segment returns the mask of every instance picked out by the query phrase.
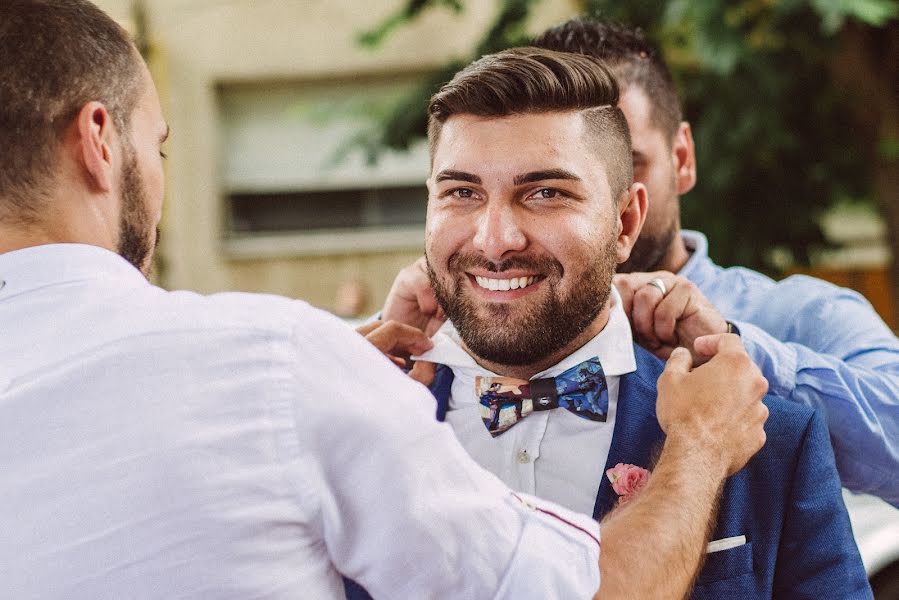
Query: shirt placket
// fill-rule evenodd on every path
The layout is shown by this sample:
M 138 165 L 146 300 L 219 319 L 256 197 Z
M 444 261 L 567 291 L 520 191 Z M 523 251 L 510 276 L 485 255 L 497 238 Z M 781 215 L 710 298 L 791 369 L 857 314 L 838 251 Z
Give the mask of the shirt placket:
M 527 493 L 534 495 L 539 495 L 536 486 L 536 473 L 537 461 L 540 455 L 541 445 L 546 433 L 549 411 L 541 411 L 530 415 L 526 418 L 531 422 L 526 434 L 520 438 L 515 451 L 514 459 L 519 481 L 521 485 L 521 489 Z

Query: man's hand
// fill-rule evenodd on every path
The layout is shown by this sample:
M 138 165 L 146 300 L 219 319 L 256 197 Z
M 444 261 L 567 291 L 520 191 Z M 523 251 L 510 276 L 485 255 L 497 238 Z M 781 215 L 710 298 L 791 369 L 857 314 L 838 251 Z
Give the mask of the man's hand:
M 428 336 L 433 335 L 440 327 L 447 318 L 439 306 L 431 286 L 427 271 L 425 257 L 421 257 L 410 265 L 402 269 L 398 274 L 389 293 L 382 312 L 382 316 L 385 321 L 395 321 L 416 327 L 424 332 Z
M 727 332 L 727 322 L 719 312 L 694 284 L 685 278 L 663 271 L 649 273 L 617 274 L 613 281 L 622 298 L 624 309 L 629 318 L 637 342 L 663 359 L 669 356 L 674 348 L 681 346 L 694 351 L 694 340 L 702 336 Z M 693 361 L 700 365 L 707 358 L 694 352 Z M 664 295 L 657 285 L 651 284 L 652 280 L 658 280 L 665 289 Z
M 418 328 L 394 321 L 373 321 L 357 328 L 356 331 L 362 335 L 400 368 L 404 368 L 410 355 L 423 353 L 431 349 L 433 345 L 429 338 Z M 436 367 L 433 363 L 422 361 L 416 361 L 408 376 L 428 386 L 433 381 Z
M 707 363 L 691 370 L 691 354 L 682 348 L 673 351 L 658 384 L 657 417 L 662 428 L 670 438 L 677 437 L 706 450 L 710 461 L 721 461 L 729 476 L 740 469 L 764 446 L 766 438 L 763 427 L 768 415 L 768 409 L 761 401 L 768 388 L 767 381 L 744 350 L 738 336 L 731 334 L 721 334 L 697 339 L 695 352 L 709 359 Z

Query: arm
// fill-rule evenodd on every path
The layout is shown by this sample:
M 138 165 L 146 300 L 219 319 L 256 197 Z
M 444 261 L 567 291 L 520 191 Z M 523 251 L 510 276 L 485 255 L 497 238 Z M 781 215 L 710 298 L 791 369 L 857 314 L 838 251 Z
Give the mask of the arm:
M 433 400 L 422 387 L 401 374 L 374 348 L 353 335 L 347 340 L 342 324 L 338 330 L 301 327 L 295 331 L 298 353 L 296 418 L 299 444 L 311 457 L 294 465 L 295 488 L 319 508 L 316 520 L 333 563 L 346 575 L 359 581 L 378 597 L 577 598 L 593 596 L 599 583 L 598 525 L 592 520 L 539 500 L 522 501 L 467 456 L 446 425 L 433 422 Z M 727 472 L 738 469 L 763 445 L 766 410 L 760 401 L 766 386 L 734 336 L 723 336 L 722 349 L 709 365 L 690 371 L 689 352 L 673 357 L 660 383 L 659 418 L 672 440 L 662 455 L 663 475 L 644 499 L 637 499 L 635 517 L 621 516 L 604 536 L 604 552 L 620 569 L 601 590 L 602 600 L 633 598 L 632 591 L 614 585 L 616 578 L 654 582 L 678 597 L 685 595 L 693 576 L 670 579 L 666 567 L 670 562 L 677 573 L 693 573 L 698 565 L 718 487 Z M 646 537 L 629 541 L 642 513 L 681 514 L 680 506 L 691 506 L 693 519 L 653 519 Z M 706 491 L 696 494 L 696 471 L 707 477 Z M 666 479 L 681 497 L 665 488 Z
M 863 565 L 855 542 L 842 496 L 825 425 L 819 414 L 813 414 L 804 433 L 792 478 L 789 502 L 785 512 L 782 539 L 778 553 L 773 596 L 783 598 L 817 600 L 821 598 L 871 598 L 871 592 Z
M 411 380 L 359 336 L 347 336 L 341 324 L 339 332 L 322 314 L 311 328 L 308 321 L 295 329 L 298 368 L 290 388 L 295 395 L 296 442 L 304 459 L 291 466 L 296 490 L 318 509 L 308 516 L 336 568 L 368 589 L 374 597 L 405 598 L 588 598 L 598 588 L 598 525 L 594 520 L 536 500 L 524 503 L 497 480 L 472 462 L 446 425 L 433 421 L 434 400 L 423 387 Z
M 601 524 L 603 550 L 600 562 L 601 582 L 601 598 L 638 598 L 659 597 L 659 590 L 668 590 L 671 598 L 684 598 L 687 590 L 691 589 L 717 512 L 718 499 L 726 468 L 712 460 L 691 439 L 676 435 L 667 437 L 662 456 L 654 469 L 650 481 L 638 498 L 614 510 Z
M 861 310 L 847 310 L 852 304 L 842 303 L 842 315 L 823 322 L 815 339 L 805 339 L 806 343 L 831 350 L 834 354 L 815 350 L 801 343 L 780 341 L 751 323 L 737 322 L 747 351 L 769 380 L 773 394 L 813 407 L 820 412 L 827 424 L 836 457 L 836 464 L 843 485 L 854 491 L 874 494 L 899 507 L 899 417 L 899 345 L 876 316 Z
M 764 312 L 755 312 L 754 322 L 763 322 L 778 338 L 752 323 L 735 320 L 747 351 L 769 381 L 772 394 L 814 407 L 824 415 L 834 446 L 836 462 L 843 485 L 855 491 L 872 493 L 899 507 L 899 478 L 894 476 L 899 468 L 899 342 L 861 295 L 802 277 L 779 283 L 764 299 Z M 637 340 L 663 358 L 677 345 L 689 346 L 694 337 L 723 331 L 727 322 L 691 281 L 670 273 L 616 275 L 615 281 L 631 319 Z M 665 283 L 668 293 L 664 296 L 647 281 L 657 277 Z
M 683 349 L 674 352 L 659 382 L 658 417 L 667 437 L 661 457 L 647 486 L 636 499 L 616 509 L 602 522 L 601 598 L 658 598 L 661 589 L 671 598 L 683 598 L 692 587 L 715 519 L 719 494 L 725 477 L 737 471 L 766 442 L 762 427 L 767 417 L 767 409 L 758 401 L 767 387 L 733 335 L 699 339 L 696 350 L 706 358 L 719 352 L 709 363 L 693 370 L 691 375 L 702 377 L 686 383 L 677 365 L 681 361 L 690 362 L 690 354 Z M 689 383 L 701 382 L 701 387 L 691 388 Z M 731 403 L 734 397 L 742 398 L 741 402 Z

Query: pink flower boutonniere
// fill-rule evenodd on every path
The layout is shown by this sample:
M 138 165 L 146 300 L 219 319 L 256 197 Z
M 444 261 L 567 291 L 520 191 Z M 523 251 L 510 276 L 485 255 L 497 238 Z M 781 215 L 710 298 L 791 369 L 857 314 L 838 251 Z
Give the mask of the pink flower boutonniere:
M 623 504 L 631 500 L 638 495 L 648 482 L 650 473 L 647 469 L 630 464 L 618 463 L 615 467 L 608 469 L 606 473 L 608 478 L 612 484 L 614 490 L 619 496 L 619 503 Z

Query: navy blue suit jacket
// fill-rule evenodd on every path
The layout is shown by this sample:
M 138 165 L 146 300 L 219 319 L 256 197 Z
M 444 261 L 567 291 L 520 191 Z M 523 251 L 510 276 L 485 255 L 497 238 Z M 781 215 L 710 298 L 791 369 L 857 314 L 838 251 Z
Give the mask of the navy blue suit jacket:
M 724 487 L 714 535 L 714 540 L 745 535 L 747 544 L 708 555 L 691 596 L 694 600 L 776 598 L 802 600 L 873 598 L 850 527 L 826 427 L 822 418 L 810 408 L 770 396 L 764 400 L 771 413 L 766 425 L 767 444 L 741 471 L 729 478 Z M 617 497 L 604 473 L 619 462 L 650 468 L 665 439 L 655 415 L 656 384 L 664 363 L 636 345 L 637 370 L 621 377 L 614 433 L 605 469 L 597 474 L 599 485 L 593 517 L 601 519 L 616 505 Z M 438 402 L 437 419 L 445 419 L 453 373 L 441 366 L 431 388 Z M 370 597 L 358 585 L 347 582 L 348 599 L 357 600 Z

